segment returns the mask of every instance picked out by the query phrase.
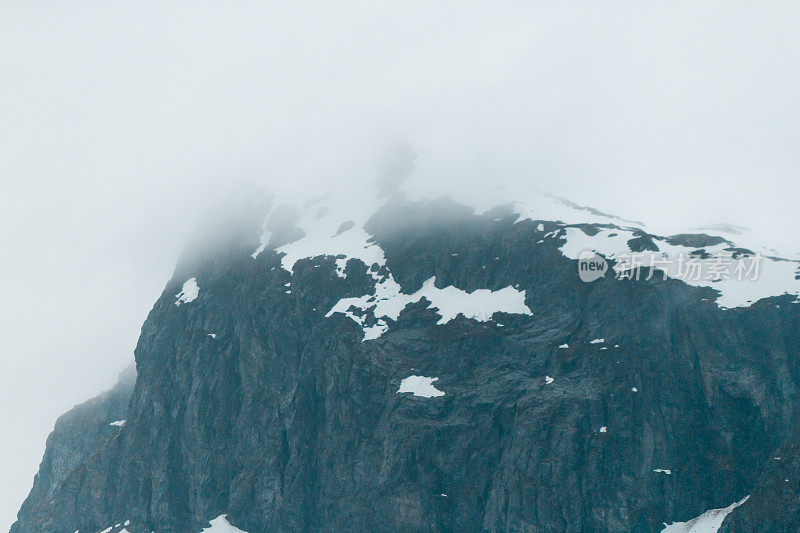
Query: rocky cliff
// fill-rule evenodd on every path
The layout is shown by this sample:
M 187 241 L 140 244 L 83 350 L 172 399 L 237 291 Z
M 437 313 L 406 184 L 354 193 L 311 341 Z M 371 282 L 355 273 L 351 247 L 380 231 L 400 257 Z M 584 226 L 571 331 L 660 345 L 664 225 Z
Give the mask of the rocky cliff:
M 772 257 L 763 265 L 766 282 L 690 282 L 639 263 L 628 277 L 609 274 L 587 283 L 578 276 L 578 251 L 590 248 L 619 268 L 628 254 L 684 251 L 706 262 L 717 248 L 748 259 L 758 253 L 723 235 L 690 234 L 665 237 L 602 214 L 548 197 L 558 211 L 512 203 L 481 210 L 451 199 L 420 199 L 398 193 L 370 207 L 332 196 L 291 208 L 275 200 L 249 202 L 234 218 L 217 223 L 212 244 L 201 238 L 187 250 L 145 322 L 135 354 L 137 378 L 132 393 L 127 383 L 61 417 L 51 437 L 34 486 L 11 532 L 62 531 L 196 532 L 218 526 L 248 531 L 656 531 L 747 499 L 740 507 L 715 515 L 729 531 L 786 531 L 798 529 L 800 338 L 797 263 Z

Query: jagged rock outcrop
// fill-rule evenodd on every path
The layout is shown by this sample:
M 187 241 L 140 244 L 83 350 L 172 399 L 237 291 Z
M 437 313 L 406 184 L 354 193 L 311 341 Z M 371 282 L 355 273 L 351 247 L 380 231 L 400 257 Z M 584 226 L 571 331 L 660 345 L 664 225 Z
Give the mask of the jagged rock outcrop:
M 144 324 L 135 354 L 138 377 L 132 395 L 108 395 L 68 414 L 56 426 L 35 485 L 12 531 L 97 531 L 129 521 L 128 531 L 197 532 L 221 514 L 243 531 L 659 531 L 665 522 L 682 521 L 755 495 L 725 521 L 730 530 L 754 530 L 759 512 L 757 490 L 772 495 L 764 476 L 776 467 L 775 454 L 796 462 L 793 440 L 800 415 L 800 306 L 793 295 L 770 296 L 744 308 L 722 309 L 715 302 L 717 291 L 658 276 L 622 281 L 608 275 L 591 283 L 580 282 L 575 261 L 563 253 L 566 223 L 522 217 L 508 207 L 480 213 L 451 201 L 417 202 L 394 197 L 363 224 L 334 224 L 330 236 L 363 230 L 370 238 L 352 254 L 303 254 L 285 246 L 308 234 L 294 211 L 276 209 L 262 236 L 263 203 L 215 233 L 217 241 L 188 250 Z M 504 290 L 523 297 L 524 309 L 485 315 L 467 305 L 457 316 L 444 317 L 446 305 Z M 402 380 L 413 375 L 439 378 L 432 384 L 445 395 L 426 397 L 398 392 Z M 637 231 L 636 250 L 653 250 L 664 238 Z M 605 222 L 573 230 L 600 236 L 620 229 Z M 200 287 L 196 298 L 175 298 L 190 278 Z M 331 312 L 339 301 L 375 294 L 345 311 Z M 396 316 L 375 303 L 402 302 Z M 369 264 L 361 257 L 378 246 L 381 258 Z M 712 246 L 705 237 L 692 237 L 687 245 Z M 313 206 L 311 220 L 324 219 L 323 209 Z M 122 427 L 107 426 L 117 416 L 128 419 Z M 786 497 L 796 501 L 797 476 Z

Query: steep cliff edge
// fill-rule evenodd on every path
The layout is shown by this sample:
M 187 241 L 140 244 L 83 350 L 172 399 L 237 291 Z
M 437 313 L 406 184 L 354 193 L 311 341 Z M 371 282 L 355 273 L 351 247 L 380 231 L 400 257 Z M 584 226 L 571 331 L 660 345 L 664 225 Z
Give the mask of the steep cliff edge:
M 683 248 L 701 258 L 715 247 L 738 249 L 729 240 L 704 235 L 661 237 L 561 202 L 578 220 L 507 206 L 481 211 L 450 200 L 416 200 L 396 195 L 362 215 L 334 215 L 343 204 L 337 199 L 319 199 L 299 209 L 257 203 L 235 223 L 223 223 L 213 245 L 200 244 L 188 250 L 145 322 L 135 353 L 137 379 L 127 407 L 125 392 L 77 408 L 57 423 L 33 489 L 11 531 L 200 531 L 221 515 L 242 531 L 352 530 L 395 531 L 529 530 L 534 531 L 653 531 L 754 496 L 728 516 L 723 528 L 758 530 L 757 518 L 743 518 L 780 453 L 790 456 L 800 408 L 800 307 L 797 303 L 796 263 L 775 259 L 769 264 L 791 275 L 784 290 L 748 295 L 655 274 L 640 264 L 640 279 L 617 279 L 611 274 L 586 284 L 578 277 L 577 249 L 592 249 L 620 266 L 619 242 L 630 253 Z M 795 476 L 788 492 L 798 494 Z
M 62 489 L 64 482 L 69 475 L 81 468 L 111 440 L 118 436 L 125 424 L 129 402 L 136 379 L 135 368 L 131 366 L 120 374 L 118 382 L 112 389 L 74 408 L 60 417 L 47 441 L 45 454 L 34 481 L 34 485 L 19 514 L 21 520 L 12 527 L 12 531 L 55 531 L 58 527 L 49 517 L 49 513 L 42 512 Z M 32 520 L 25 520 L 26 517 L 37 517 Z

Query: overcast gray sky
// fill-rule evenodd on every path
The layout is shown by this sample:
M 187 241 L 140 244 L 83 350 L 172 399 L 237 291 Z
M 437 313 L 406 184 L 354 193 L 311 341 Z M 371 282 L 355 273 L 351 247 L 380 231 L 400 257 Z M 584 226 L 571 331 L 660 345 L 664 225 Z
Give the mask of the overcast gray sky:
M 760 229 L 767 238 L 798 250 L 798 84 L 800 76 L 800 8 L 795 2 L 326 2 L 284 5 L 268 2 L 35 2 L 19 0 L 0 3 L 0 429 L 0 528 L 10 524 L 33 479 L 48 433 L 59 413 L 109 387 L 131 358 L 141 323 L 170 275 L 175 260 L 197 217 L 228 189 L 250 182 L 288 179 L 302 187 L 338 179 L 376 159 L 382 145 L 434 132 L 481 159 L 512 187 L 516 180 L 532 181 L 557 194 L 628 218 L 693 225 L 730 221 Z

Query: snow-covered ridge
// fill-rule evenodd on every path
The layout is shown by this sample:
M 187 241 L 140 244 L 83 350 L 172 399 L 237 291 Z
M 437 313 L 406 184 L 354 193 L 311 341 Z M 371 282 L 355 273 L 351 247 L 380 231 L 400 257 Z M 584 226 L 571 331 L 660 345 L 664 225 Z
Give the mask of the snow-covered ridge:
M 723 308 L 747 306 L 763 298 L 785 294 L 800 296 L 800 262 L 778 259 L 769 250 L 737 241 L 745 232 L 743 228 L 720 227 L 715 229 L 726 232 L 724 238 L 713 240 L 704 235 L 711 229 L 688 230 L 687 234 L 698 237 L 678 239 L 653 235 L 640 224 L 596 211 L 547 194 L 532 186 L 522 190 L 506 190 L 494 185 L 482 190 L 451 186 L 455 182 L 437 178 L 448 171 L 422 158 L 399 191 L 406 201 L 432 201 L 447 195 L 454 201 L 472 207 L 476 214 L 481 215 L 498 206 L 507 206 L 516 216 L 516 223 L 527 220 L 537 222 L 539 231 L 543 231 L 545 221 L 550 231 L 531 246 L 553 239 L 565 257 L 576 260 L 582 252 L 589 250 L 615 262 L 617 271 L 627 268 L 621 258 L 633 258 L 628 266 L 642 266 L 674 259 L 681 255 L 694 257 L 701 265 L 701 280 L 679 278 L 678 273 L 665 267 L 666 275 L 696 286 L 710 287 L 721 292 L 715 303 Z M 291 274 L 299 260 L 322 256 L 335 257 L 337 275 L 344 278 L 347 261 L 354 259 L 363 262 L 375 281 L 374 292 L 357 297 L 343 298 L 328 311 L 327 317 L 340 312 L 358 323 L 364 329 L 364 340 L 377 339 L 389 329 L 389 319 L 395 320 L 406 306 L 425 298 L 440 315 L 440 325 L 459 315 L 487 322 L 496 311 L 530 315 L 531 311 L 525 304 L 525 291 L 507 287 L 496 292 L 484 289 L 468 293 L 456 287 L 436 288 L 434 278 L 428 279 L 420 290 L 410 293 L 404 290 L 387 270 L 385 253 L 365 228 L 368 220 L 391 199 L 378 199 L 374 189 L 338 190 L 309 202 L 276 200 L 273 204 L 293 207 L 300 214 L 294 225 L 302 236 L 271 251 L 281 255 L 281 266 Z M 731 253 L 734 249 L 740 262 L 751 258 L 747 250 L 761 254 L 759 277 L 754 280 L 723 279 L 713 280 L 705 279 L 717 254 Z M 268 215 L 262 228 L 263 232 L 251 256 L 256 259 L 269 248 L 270 239 L 279 228 L 270 227 Z M 196 299 L 197 288 L 185 285 L 175 305 Z M 658 251 L 632 251 L 629 241 L 640 239 Z M 596 232 L 580 226 L 591 223 Z M 714 242 L 711 246 L 694 246 L 704 242 Z
M 764 298 L 786 294 L 800 296 L 800 263 L 765 255 L 764 251 L 749 253 L 743 252 L 732 242 L 719 238 L 706 239 L 710 246 L 678 244 L 674 238 L 645 235 L 659 250 L 632 251 L 628 241 L 641 237 L 642 233 L 635 230 L 616 227 L 602 228 L 592 236 L 579 227 L 565 227 L 549 236 L 563 240 L 560 249 L 565 256 L 571 259 L 579 259 L 582 252 L 591 251 L 616 261 L 615 270 L 617 274 L 639 267 L 653 266 L 665 275 L 693 286 L 713 288 L 721 293 L 716 302 L 719 307 L 728 308 L 748 306 Z M 687 276 L 690 262 L 697 270 Z

